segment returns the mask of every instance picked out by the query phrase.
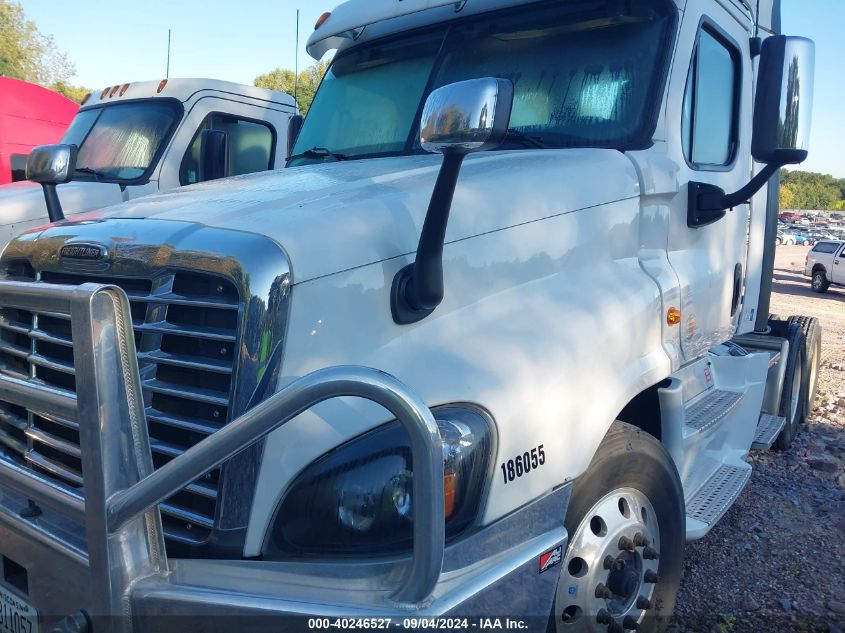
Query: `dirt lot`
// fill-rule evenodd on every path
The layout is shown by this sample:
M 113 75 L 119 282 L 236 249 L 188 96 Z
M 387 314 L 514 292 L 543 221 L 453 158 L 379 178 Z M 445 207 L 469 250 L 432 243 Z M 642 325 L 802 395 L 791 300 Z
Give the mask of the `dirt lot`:
M 712 633 L 745 632 L 756 633 L 814 631 L 841 633 L 845 630 L 845 440 L 845 288 L 832 288 L 824 295 L 813 293 L 802 271 L 808 247 L 783 246 L 777 252 L 772 312 L 781 316 L 806 315 L 819 317 L 824 330 L 818 402 L 809 423 L 787 453 L 752 454 L 754 473 L 750 483 L 732 509 L 706 538 L 687 546 L 684 573 L 672 631 Z

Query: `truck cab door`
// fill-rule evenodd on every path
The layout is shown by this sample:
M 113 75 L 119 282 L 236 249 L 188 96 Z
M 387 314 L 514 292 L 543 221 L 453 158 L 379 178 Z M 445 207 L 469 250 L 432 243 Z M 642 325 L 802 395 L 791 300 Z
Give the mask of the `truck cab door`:
M 229 152 L 228 175 L 232 176 L 272 169 L 280 166 L 284 152 L 287 121 L 294 112 L 276 104 L 259 104 L 207 96 L 199 99 L 192 105 L 186 104 L 187 114 L 162 162 L 159 181 L 160 190 L 165 190 L 199 182 L 198 169 L 202 129 L 223 130 L 227 135 Z
M 681 351 L 684 360 L 696 359 L 713 346 L 730 338 L 736 330 L 740 317 L 748 246 L 749 204 L 743 204 L 729 211 L 722 219 L 705 226 L 690 227 L 688 221 L 688 182 L 693 181 L 713 184 L 727 191 L 736 191 L 746 184 L 751 173 L 752 73 L 749 40 L 752 25 L 750 16 L 738 9 L 713 1 L 690 3 L 681 25 L 676 60 L 670 76 L 666 121 L 667 152 L 678 168 L 679 192 L 671 203 L 668 238 L 668 258 L 679 279 L 681 316 L 680 327 Z

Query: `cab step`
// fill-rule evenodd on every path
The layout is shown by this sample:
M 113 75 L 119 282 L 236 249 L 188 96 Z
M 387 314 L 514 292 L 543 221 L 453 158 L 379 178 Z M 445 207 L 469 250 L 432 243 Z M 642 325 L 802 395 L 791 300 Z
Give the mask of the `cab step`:
M 758 422 L 756 434 L 751 447 L 752 450 L 761 451 L 769 450 L 772 446 L 785 425 L 786 421 L 785 417 L 776 416 L 771 414 L 763 413 L 760 417 Z
M 694 494 L 686 503 L 687 527 L 687 539 L 692 540 L 703 537 L 732 505 L 749 481 L 752 471 L 750 465 L 738 466 L 722 464 Z
M 737 409 L 742 403 L 745 397 L 745 393 L 716 389 L 712 389 L 695 402 L 685 409 L 685 437 L 702 433 L 717 425 Z

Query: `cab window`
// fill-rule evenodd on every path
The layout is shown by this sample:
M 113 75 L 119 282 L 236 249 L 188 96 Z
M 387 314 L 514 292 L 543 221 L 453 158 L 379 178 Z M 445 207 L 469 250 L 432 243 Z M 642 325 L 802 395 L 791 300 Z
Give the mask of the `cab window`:
M 818 242 L 812 250 L 817 253 L 830 254 L 835 253 L 839 247 L 839 245 L 835 243 L 829 242 Z
M 273 128 L 266 123 L 214 112 L 208 116 L 198 130 L 183 160 L 180 170 L 180 181 L 182 185 L 198 183 L 201 139 L 201 133 L 205 130 L 218 130 L 227 133 L 228 153 L 228 175 L 232 176 L 268 170 L 273 167 L 273 153 L 275 145 L 275 134 Z
M 11 174 L 12 182 L 17 182 L 26 180 L 26 171 L 27 155 L 21 154 L 12 154 L 10 158 L 11 160 Z
M 688 162 L 695 167 L 727 166 L 733 162 L 737 146 L 737 118 L 739 102 L 740 70 L 738 50 L 705 25 L 701 31 L 688 78 L 682 118 L 682 134 L 684 154 Z

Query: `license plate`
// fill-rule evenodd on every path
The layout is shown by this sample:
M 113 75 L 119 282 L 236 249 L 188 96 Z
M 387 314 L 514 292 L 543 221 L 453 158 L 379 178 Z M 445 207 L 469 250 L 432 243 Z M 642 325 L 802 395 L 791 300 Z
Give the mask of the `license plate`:
M 38 612 L 24 599 L 0 584 L 0 633 L 39 633 Z

